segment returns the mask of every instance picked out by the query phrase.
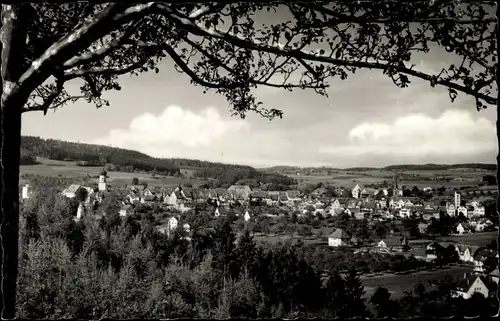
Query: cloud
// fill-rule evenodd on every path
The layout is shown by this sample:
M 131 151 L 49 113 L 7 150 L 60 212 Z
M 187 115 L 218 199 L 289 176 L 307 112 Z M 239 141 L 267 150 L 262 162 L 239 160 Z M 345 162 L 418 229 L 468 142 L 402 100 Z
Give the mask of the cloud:
M 250 127 L 244 120 L 238 119 L 223 119 L 217 110 L 213 107 L 208 107 L 196 113 L 182 108 L 178 106 L 168 106 L 158 115 L 147 113 L 142 114 L 133 119 L 127 129 L 112 129 L 107 136 L 95 140 L 94 143 L 118 146 L 126 148 L 137 148 L 140 150 L 154 150 L 160 148 L 167 150 L 171 149 L 175 147 L 192 149 L 209 146 L 218 139 L 236 132 L 246 130 Z
M 469 111 L 451 109 L 434 118 L 421 113 L 411 114 L 397 118 L 391 123 L 385 123 L 367 122 L 359 124 L 350 130 L 347 137 L 349 144 L 320 147 L 320 153 L 350 156 L 369 155 L 388 155 L 420 158 L 424 156 L 433 156 L 440 157 L 444 156 L 459 157 L 466 155 L 471 155 L 490 153 L 496 149 L 496 137 L 494 124 L 489 120 L 483 117 L 474 118 Z

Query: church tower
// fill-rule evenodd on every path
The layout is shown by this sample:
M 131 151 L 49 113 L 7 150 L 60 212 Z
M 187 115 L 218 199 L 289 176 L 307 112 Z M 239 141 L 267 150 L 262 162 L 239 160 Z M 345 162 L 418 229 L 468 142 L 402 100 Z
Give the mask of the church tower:
M 100 192 L 101 191 L 103 192 L 107 190 L 106 181 L 107 172 L 103 169 L 100 174 L 99 177 L 99 182 L 98 187 Z

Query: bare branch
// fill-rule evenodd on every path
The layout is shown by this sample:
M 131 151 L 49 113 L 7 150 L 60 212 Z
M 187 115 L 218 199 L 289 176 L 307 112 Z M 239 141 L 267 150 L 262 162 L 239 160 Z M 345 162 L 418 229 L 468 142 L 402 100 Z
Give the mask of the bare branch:
M 386 70 L 391 65 L 388 63 L 369 62 L 357 61 L 352 61 L 324 56 L 318 54 L 290 48 L 286 48 L 282 45 L 271 45 L 263 43 L 257 43 L 257 41 L 250 41 L 234 36 L 222 31 L 213 30 L 209 30 L 200 25 L 180 16 L 170 8 L 161 6 L 161 9 L 165 11 L 176 24 L 196 35 L 222 39 L 225 41 L 241 48 L 249 49 L 261 52 L 267 52 L 287 57 L 294 57 L 292 58 L 327 63 L 333 65 L 349 67 L 375 69 Z M 446 80 L 440 79 L 436 83 L 462 92 L 483 100 L 489 104 L 496 104 L 497 99 L 475 91 L 470 88 Z M 430 81 L 433 76 L 408 68 L 402 63 L 397 66 L 393 67 L 395 71 Z
M 145 61 L 135 62 L 124 66 L 116 67 L 95 67 L 76 70 L 64 72 L 64 79 L 67 81 L 76 78 L 83 77 L 87 75 L 120 75 L 128 73 L 134 70 L 139 68 L 144 65 Z
M 55 104 L 50 103 L 50 104 L 43 103 L 43 104 L 28 105 L 24 106 L 21 110 L 22 113 L 26 112 L 37 111 L 43 111 L 45 116 L 49 109 L 55 109 L 61 107 L 65 105 L 69 102 L 76 102 L 76 101 L 81 99 L 85 99 L 86 97 L 82 95 L 78 95 L 80 96 L 72 96 L 65 98 L 61 100 Z

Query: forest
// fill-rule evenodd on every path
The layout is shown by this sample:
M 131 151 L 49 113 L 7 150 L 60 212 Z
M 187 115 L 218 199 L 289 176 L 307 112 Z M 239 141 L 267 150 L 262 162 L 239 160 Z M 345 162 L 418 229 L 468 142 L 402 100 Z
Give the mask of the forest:
M 224 185 L 231 185 L 243 180 L 253 180 L 255 185 L 270 183 L 287 186 L 297 184 L 296 180 L 279 174 L 263 173 L 249 166 L 217 163 L 205 161 L 175 158 L 169 159 L 157 158 L 132 150 L 106 146 L 63 141 L 52 139 L 44 139 L 32 136 L 21 136 L 21 165 L 32 165 L 37 164 L 36 157 L 39 157 L 63 161 L 77 161 L 78 166 L 95 166 L 104 167 L 108 170 L 130 172 L 138 171 L 175 176 L 180 176 L 180 168 L 196 168 L 196 176 L 202 178 L 212 178 L 216 180 L 219 186 Z

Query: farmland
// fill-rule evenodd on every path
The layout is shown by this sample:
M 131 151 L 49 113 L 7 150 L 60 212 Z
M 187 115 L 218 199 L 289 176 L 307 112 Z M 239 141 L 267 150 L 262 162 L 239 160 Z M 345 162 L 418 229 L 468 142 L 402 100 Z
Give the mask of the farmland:
M 361 276 L 365 289 L 367 297 L 371 296 L 377 287 L 384 287 L 389 290 L 393 298 L 399 298 L 405 293 L 403 292 L 413 290 L 415 285 L 419 283 L 424 283 L 429 281 L 442 280 L 445 276 L 449 276 L 453 278 L 458 278 L 471 271 L 471 267 L 453 266 L 446 269 L 442 269 L 431 271 L 423 271 L 411 274 L 404 275 L 386 274 L 378 276 L 366 277 L 368 276 Z
M 417 186 L 419 188 L 429 187 L 436 188 L 443 186 L 454 188 L 458 188 L 468 186 L 478 186 L 482 181 L 482 177 L 487 174 L 492 174 L 494 172 L 476 169 L 452 169 L 454 170 L 419 171 L 415 170 L 399 172 L 400 177 L 399 181 L 401 185 L 405 185 L 409 187 Z M 385 181 L 391 182 L 395 174 L 385 170 L 354 171 L 338 170 L 332 170 L 330 175 L 323 175 L 285 174 L 288 176 L 297 179 L 300 185 L 323 183 L 346 187 L 358 184 L 362 185 L 367 184 L 381 183 Z
M 36 159 L 42 164 L 34 165 L 22 165 L 20 168 L 20 175 L 28 174 L 32 174 L 44 176 L 73 178 L 77 179 L 82 178 L 92 178 L 96 183 L 97 181 L 96 177 L 102 169 L 101 167 L 89 167 L 77 166 L 75 162 L 71 162 L 51 160 L 41 158 Z M 154 176 L 148 173 L 132 173 L 111 171 L 107 173 L 108 176 L 107 181 L 112 185 L 117 185 L 130 184 L 133 177 L 134 178 L 138 178 L 140 182 L 145 182 L 154 185 L 177 186 L 175 185 L 189 183 L 195 186 L 200 185 L 207 181 L 193 178 L 185 179 L 178 177 L 158 175 Z

